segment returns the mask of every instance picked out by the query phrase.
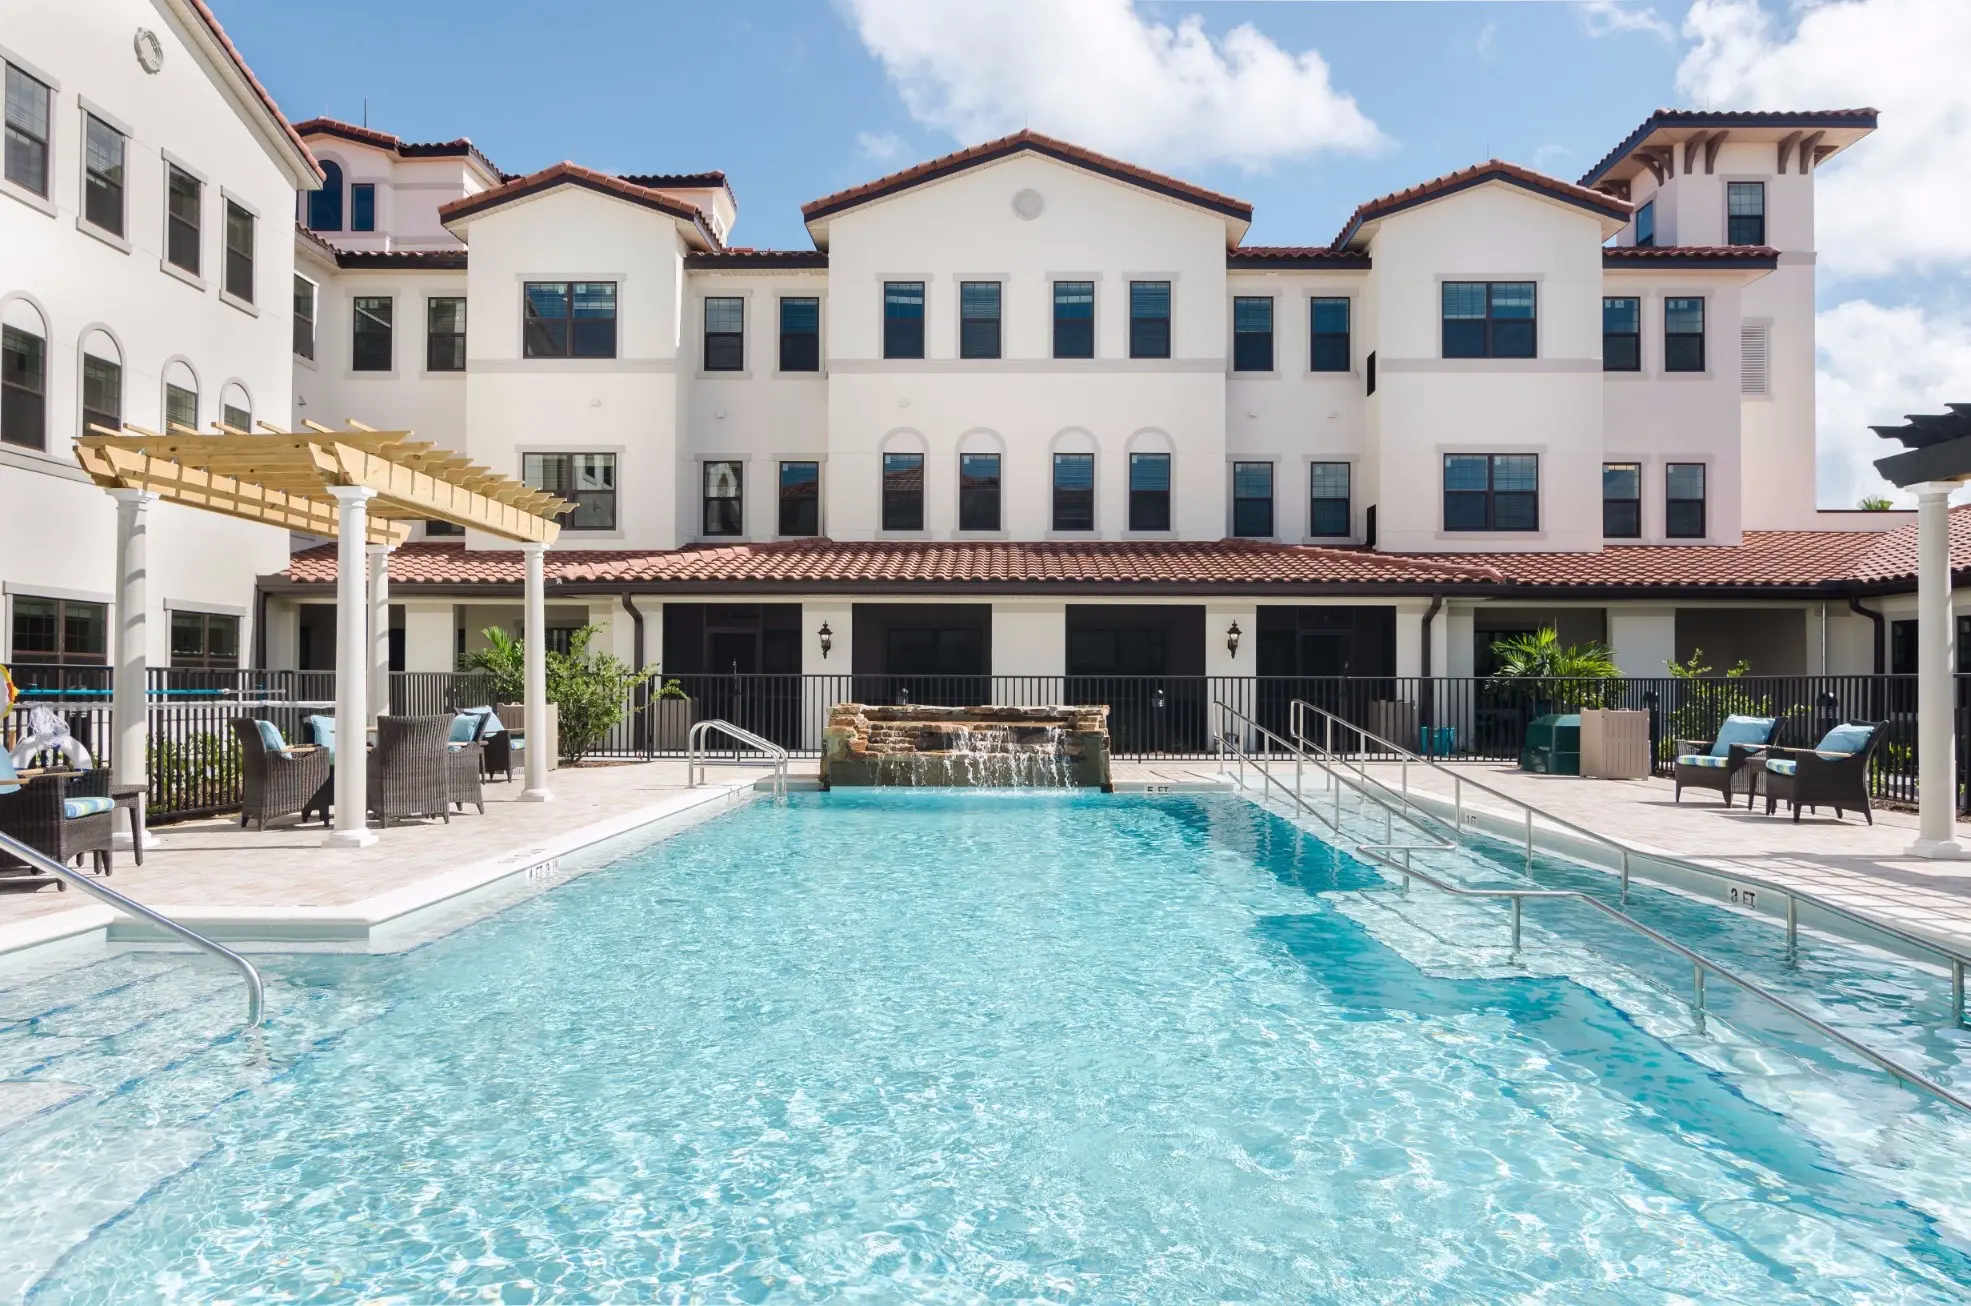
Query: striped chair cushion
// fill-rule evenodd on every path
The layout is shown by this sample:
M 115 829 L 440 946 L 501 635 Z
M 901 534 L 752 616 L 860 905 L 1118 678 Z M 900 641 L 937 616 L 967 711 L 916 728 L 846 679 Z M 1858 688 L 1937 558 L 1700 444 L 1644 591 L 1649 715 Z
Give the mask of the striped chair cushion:
M 1678 765 L 1715 769 L 1727 769 L 1730 759 L 1725 756 L 1715 756 L 1707 754 L 1684 754 L 1677 758 Z
M 1789 758 L 1772 758 L 1765 761 L 1766 770 L 1774 774 L 1789 776 L 1795 775 L 1797 770 L 1797 763 L 1795 759 Z
M 63 805 L 65 819 L 73 819 L 108 812 L 114 807 L 114 799 L 107 797 L 78 797 L 65 799 Z

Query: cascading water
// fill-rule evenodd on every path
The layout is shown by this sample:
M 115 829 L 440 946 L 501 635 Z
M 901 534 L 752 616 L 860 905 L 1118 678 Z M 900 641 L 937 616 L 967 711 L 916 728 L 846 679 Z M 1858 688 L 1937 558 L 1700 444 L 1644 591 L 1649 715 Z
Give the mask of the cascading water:
M 832 711 L 824 740 L 822 776 L 827 785 L 1010 787 L 1109 787 L 1107 707 L 945 707 L 905 704 L 877 706 L 842 704 Z

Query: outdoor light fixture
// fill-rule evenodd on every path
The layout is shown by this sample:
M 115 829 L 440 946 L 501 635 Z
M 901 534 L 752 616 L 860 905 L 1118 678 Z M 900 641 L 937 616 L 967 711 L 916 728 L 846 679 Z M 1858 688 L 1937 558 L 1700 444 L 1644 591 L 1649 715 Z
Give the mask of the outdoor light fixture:
M 821 654 L 825 660 L 832 647 L 832 633 L 828 624 L 825 620 L 817 633 Z
M 1226 646 L 1231 657 L 1236 658 L 1237 651 L 1242 637 L 1242 632 L 1235 619 L 1228 628 L 1227 633 Z

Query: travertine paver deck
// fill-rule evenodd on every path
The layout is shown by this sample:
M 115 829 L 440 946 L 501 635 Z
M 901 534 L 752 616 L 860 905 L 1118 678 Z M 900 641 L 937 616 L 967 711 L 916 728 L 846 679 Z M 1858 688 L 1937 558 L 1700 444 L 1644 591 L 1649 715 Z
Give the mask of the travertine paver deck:
M 521 781 L 485 785 L 486 813 L 455 814 L 449 822 L 414 822 L 377 830 L 378 842 L 364 849 L 324 848 L 324 827 L 277 821 L 269 830 L 242 830 L 234 817 L 157 827 L 159 846 L 146 850 L 144 866 L 138 867 L 127 850 L 118 850 L 110 886 L 147 904 L 201 907 L 341 907 L 523 847 L 548 834 L 565 834 L 686 792 L 686 767 L 680 760 L 568 768 L 550 772 L 554 802 L 520 803 Z M 96 904 L 97 900 L 79 891 L 7 889 L 0 879 L 0 927 Z M 706 779 L 714 785 L 754 779 L 766 773 L 760 768 L 712 767 Z

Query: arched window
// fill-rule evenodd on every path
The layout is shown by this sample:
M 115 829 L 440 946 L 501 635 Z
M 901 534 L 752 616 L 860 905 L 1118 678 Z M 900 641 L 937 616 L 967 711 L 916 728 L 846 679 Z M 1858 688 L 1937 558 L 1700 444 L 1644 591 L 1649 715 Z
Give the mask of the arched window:
M 163 409 L 165 428 L 167 432 L 178 426 L 198 430 L 199 391 L 197 379 L 187 364 L 181 360 L 172 360 L 164 369 Z
M 41 451 L 46 451 L 46 406 L 47 370 L 46 327 L 33 304 L 17 297 L 0 308 L 0 442 Z
M 240 382 L 227 382 L 221 393 L 221 410 L 219 420 L 227 426 L 244 431 L 252 431 L 252 405 L 250 397 Z
M 92 426 L 100 426 L 114 431 L 122 428 L 122 360 L 120 347 L 107 331 L 96 328 L 85 333 L 82 348 L 82 417 L 80 434 L 88 434 Z
M 324 177 L 321 189 L 310 193 L 308 199 L 308 228 L 317 231 L 341 231 L 343 227 L 343 174 L 339 164 L 330 160 L 321 160 Z

